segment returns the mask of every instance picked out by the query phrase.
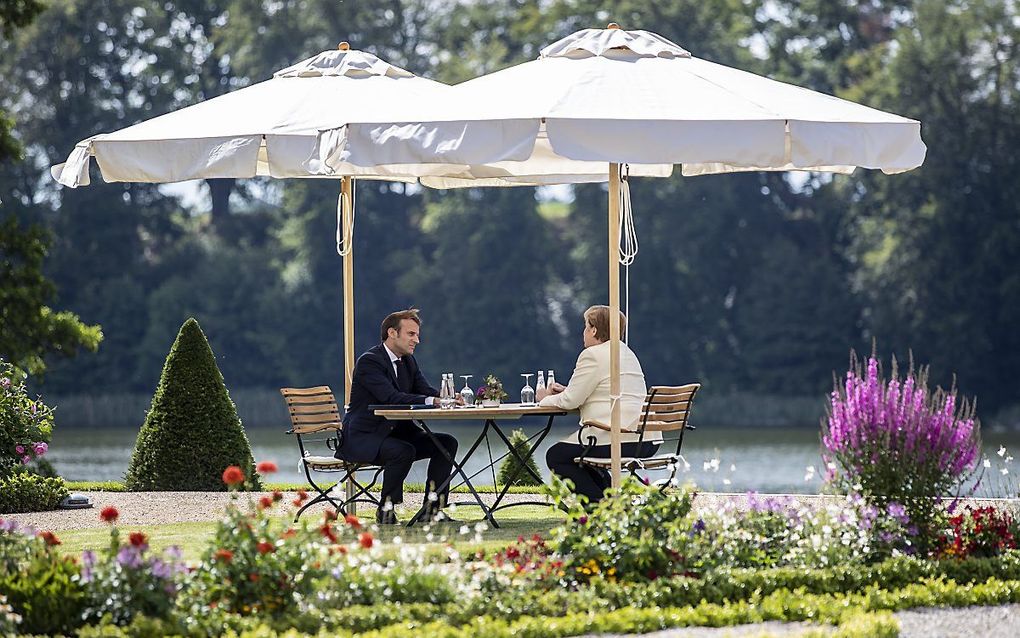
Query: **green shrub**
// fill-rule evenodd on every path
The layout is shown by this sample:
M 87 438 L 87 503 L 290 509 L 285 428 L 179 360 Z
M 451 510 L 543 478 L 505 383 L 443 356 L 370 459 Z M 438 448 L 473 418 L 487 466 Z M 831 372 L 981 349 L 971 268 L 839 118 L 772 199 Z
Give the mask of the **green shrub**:
M 62 499 L 69 495 L 62 478 L 47 478 L 28 472 L 19 472 L 6 477 L 0 476 L 0 513 L 14 513 L 44 511 L 57 509 Z
M 7 476 L 37 459 L 47 452 L 52 433 L 53 419 L 52 410 L 44 404 L 41 399 L 30 399 L 25 384 L 25 373 L 0 358 L 0 477 Z
M 46 531 L 35 536 L 30 528 L 20 528 L 14 523 L 0 521 L 0 588 L 15 614 L 21 617 L 19 632 L 33 634 L 51 634 L 69 632 L 82 623 L 84 591 L 78 580 L 79 572 L 74 560 L 61 554 L 56 548 L 61 542 L 51 533 Z
M 686 571 L 684 552 L 690 527 L 687 517 L 691 509 L 691 490 L 665 492 L 645 485 L 633 477 L 625 477 L 619 487 L 611 490 L 589 513 L 582 507 L 565 483 L 553 475 L 548 492 L 556 503 L 566 508 L 568 513 L 567 521 L 551 532 L 553 548 L 580 582 L 602 577 L 624 580 L 653 579 Z
M 86 591 L 83 616 L 86 621 L 95 622 L 105 618 L 117 624 L 127 624 L 138 615 L 156 618 L 168 617 L 179 589 L 179 576 L 187 570 L 180 560 L 180 550 L 175 547 L 168 548 L 160 555 L 150 552 L 147 536 L 141 532 L 130 532 L 126 543 L 122 543 L 118 527 L 112 526 L 109 546 L 99 553 L 87 550 L 82 554 L 80 580 Z
M 224 470 L 231 465 L 240 466 L 251 479 L 252 489 L 260 489 L 249 444 L 210 347 L 196 320 L 191 318 L 183 324 L 166 360 L 161 378 L 145 421 L 140 430 L 125 479 L 125 486 L 132 491 L 157 490 L 221 491 L 226 488 L 221 479 Z
M 514 429 L 509 439 L 512 447 L 525 462 L 524 464 L 510 452 L 501 465 L 497 483 L 501 486 L 507 485 L 512 475 L 520 469 L 512 485 L 523 486 L 533 486 L 542 485 L 541 481 L 535 478 L 535 475 L 541 476 L 533 456 L 530 452 L 530 442 L 524 432 L 519 429 Z M 530 474 L 529 469 L 536 475 Z

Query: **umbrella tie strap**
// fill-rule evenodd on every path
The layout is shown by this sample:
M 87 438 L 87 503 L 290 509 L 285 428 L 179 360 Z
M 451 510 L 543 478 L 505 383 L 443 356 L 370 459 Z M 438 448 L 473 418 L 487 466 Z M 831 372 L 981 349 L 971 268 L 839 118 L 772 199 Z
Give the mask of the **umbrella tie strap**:
M 349 254 L 352 247 L 355 216 L 355 184 L 353 179 L 351 183 L 350 219 L 345 222 L 343 214 L 344 194 L 342 190 L 338 197 L 336 216 L 336 248 L 338 255 L 345 257 Z
M 629 306 L 629 269 L 636 257 L 639 247 L 634 223 L 631 199 L 629 187 L 629 164 L 620 165 L 620 207 L 621 213 L 619 221 L 620 228 L 619 263 L 624 266 L 624 313 L 630 319 Z M 629 343 L 629 329 L 622 336 L 624 343 Z

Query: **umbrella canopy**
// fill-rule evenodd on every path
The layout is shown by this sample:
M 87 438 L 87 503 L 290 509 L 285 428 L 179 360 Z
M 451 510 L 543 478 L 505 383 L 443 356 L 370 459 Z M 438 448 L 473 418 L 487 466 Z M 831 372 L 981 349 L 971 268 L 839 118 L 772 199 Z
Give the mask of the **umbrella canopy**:
M 148 182 L 161 183 L 210 178 L 291 177 L 321 177 L 314 162 L 305 167 L 315 147 L 317 132 L 338 120 L 355 121 L 368 118 L 383 104 L 430 103 L 450 88 L 445 84 L 422 78 L 366 52 L 348 49 L 343 43 L 338 50 L 325 51 L 275 73 L 273 78 L 111 133 L 101 134 L 79 141 L 65 163 L 52 167 L 52 176 L 65 186 L 89 185 L 89 158 L 95 157 L 105 181 L 111 182 Z M 341 175 L 376 178 L 400 178 L 384 168 L 341 165 L 332 170 Z
M 694 57 L 688 51 L 654 33 L 613 28 L 581 30 L 543 49 L 538 59 L 456 85 L 439 100 L 404 109 L 405 117 L 388 120 L 383 112 L 363 121 L 349 120 L 342 135 L 325 133 L 319 153 L 329 167 L 346 162 L 358 165 L 439 163 L 490 166 L 473 170 L 472 175 L 422 179 L 423 183 L 439 187 L 464 186 L 474 176 L 493 182 L 492 167 L 514 172 L 513 162 L 526 162 L 542 156 L 545 175 L 562 175 L 561 183 L 575 181 L 556 169 L 556 162 L 601 162 L 604 181 L 606 162 L 628 163 L 632 174 L 669 174 L 662 167 L 682 163 L 684 175 L 754 170 L 798 170 L 849 172 L 858 166 L 896 173 L 918 167 L 925 157 L 920 122 Z M 508 175 L 502 184 L 529 183 Z

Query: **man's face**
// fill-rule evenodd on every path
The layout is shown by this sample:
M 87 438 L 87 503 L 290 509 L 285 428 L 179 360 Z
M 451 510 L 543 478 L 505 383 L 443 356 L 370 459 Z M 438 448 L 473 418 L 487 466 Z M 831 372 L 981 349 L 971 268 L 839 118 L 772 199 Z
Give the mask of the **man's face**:
M 419 326 L 415 321 L 408 319 L 401 319 L 399 330 L 390 328 L 389 333 L 388 346 L 399 358 L 414 353 L 415 348 L 419 342 Z

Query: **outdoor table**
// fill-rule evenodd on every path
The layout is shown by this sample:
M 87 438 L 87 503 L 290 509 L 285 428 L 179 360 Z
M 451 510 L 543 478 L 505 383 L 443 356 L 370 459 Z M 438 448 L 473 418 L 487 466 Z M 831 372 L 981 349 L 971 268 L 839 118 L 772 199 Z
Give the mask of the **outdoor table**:
M 550 431 L 554 418 L 569 412 L 559 408 L 534 405 L 528 406 L 517 404 L 502 404 L 497 407 L 457 407 L 448 409 L 434 408 L 411 408 L 391 406 L 376 406 L 374 413 L 389 420 L 410 420 L 420 426 L 437 443 L 437 447 L 453 464 L 453 469 L 449 478 L 434 490 L 438 493 L 444 490 L 458 474 L 476 502 L 462 502 L 457 505 L 477 505 L 482 509 L 485 519 L 495 528 L 500 527 L 492 514 L 498 510 L 516 505 L 543 504 L 534 502 L 500 505 L 503 499 L 522 470 L 530 472 L 538 481 L 543 482 L 542 477 L 526 466 L 526 458 L 532 455 Z M 459 463 L 451 457 L 437 440 L 428 424 L 428 420 L 479 420 L 483 420 L 484 424 L 476 439 L 464 455 Z M 471 482 L 472 478 L 488 469 L 495 471 L 495 464 L 511 453 L 520 462 L 490 507 L 486 505 Z M 539 431 L 528 438 L 530 446 L 527 456 L 523 456 L 510 444 L 510 440 L 499 424 L 500 421 L 518 420 L 523 416 L 548 416 L 547 422 Z M 488 435 L 490 431 L 498 435 L 507 447 L 509 452 L 495 459 L 490 458 L 490 462 L 480 470 L 469 476 L 465 473 L 464 468 L 467 462 L 484 441 L 488 443 Z M 426 503 L 414 516 L 406 525 L 412 526 L 424 515 Z

